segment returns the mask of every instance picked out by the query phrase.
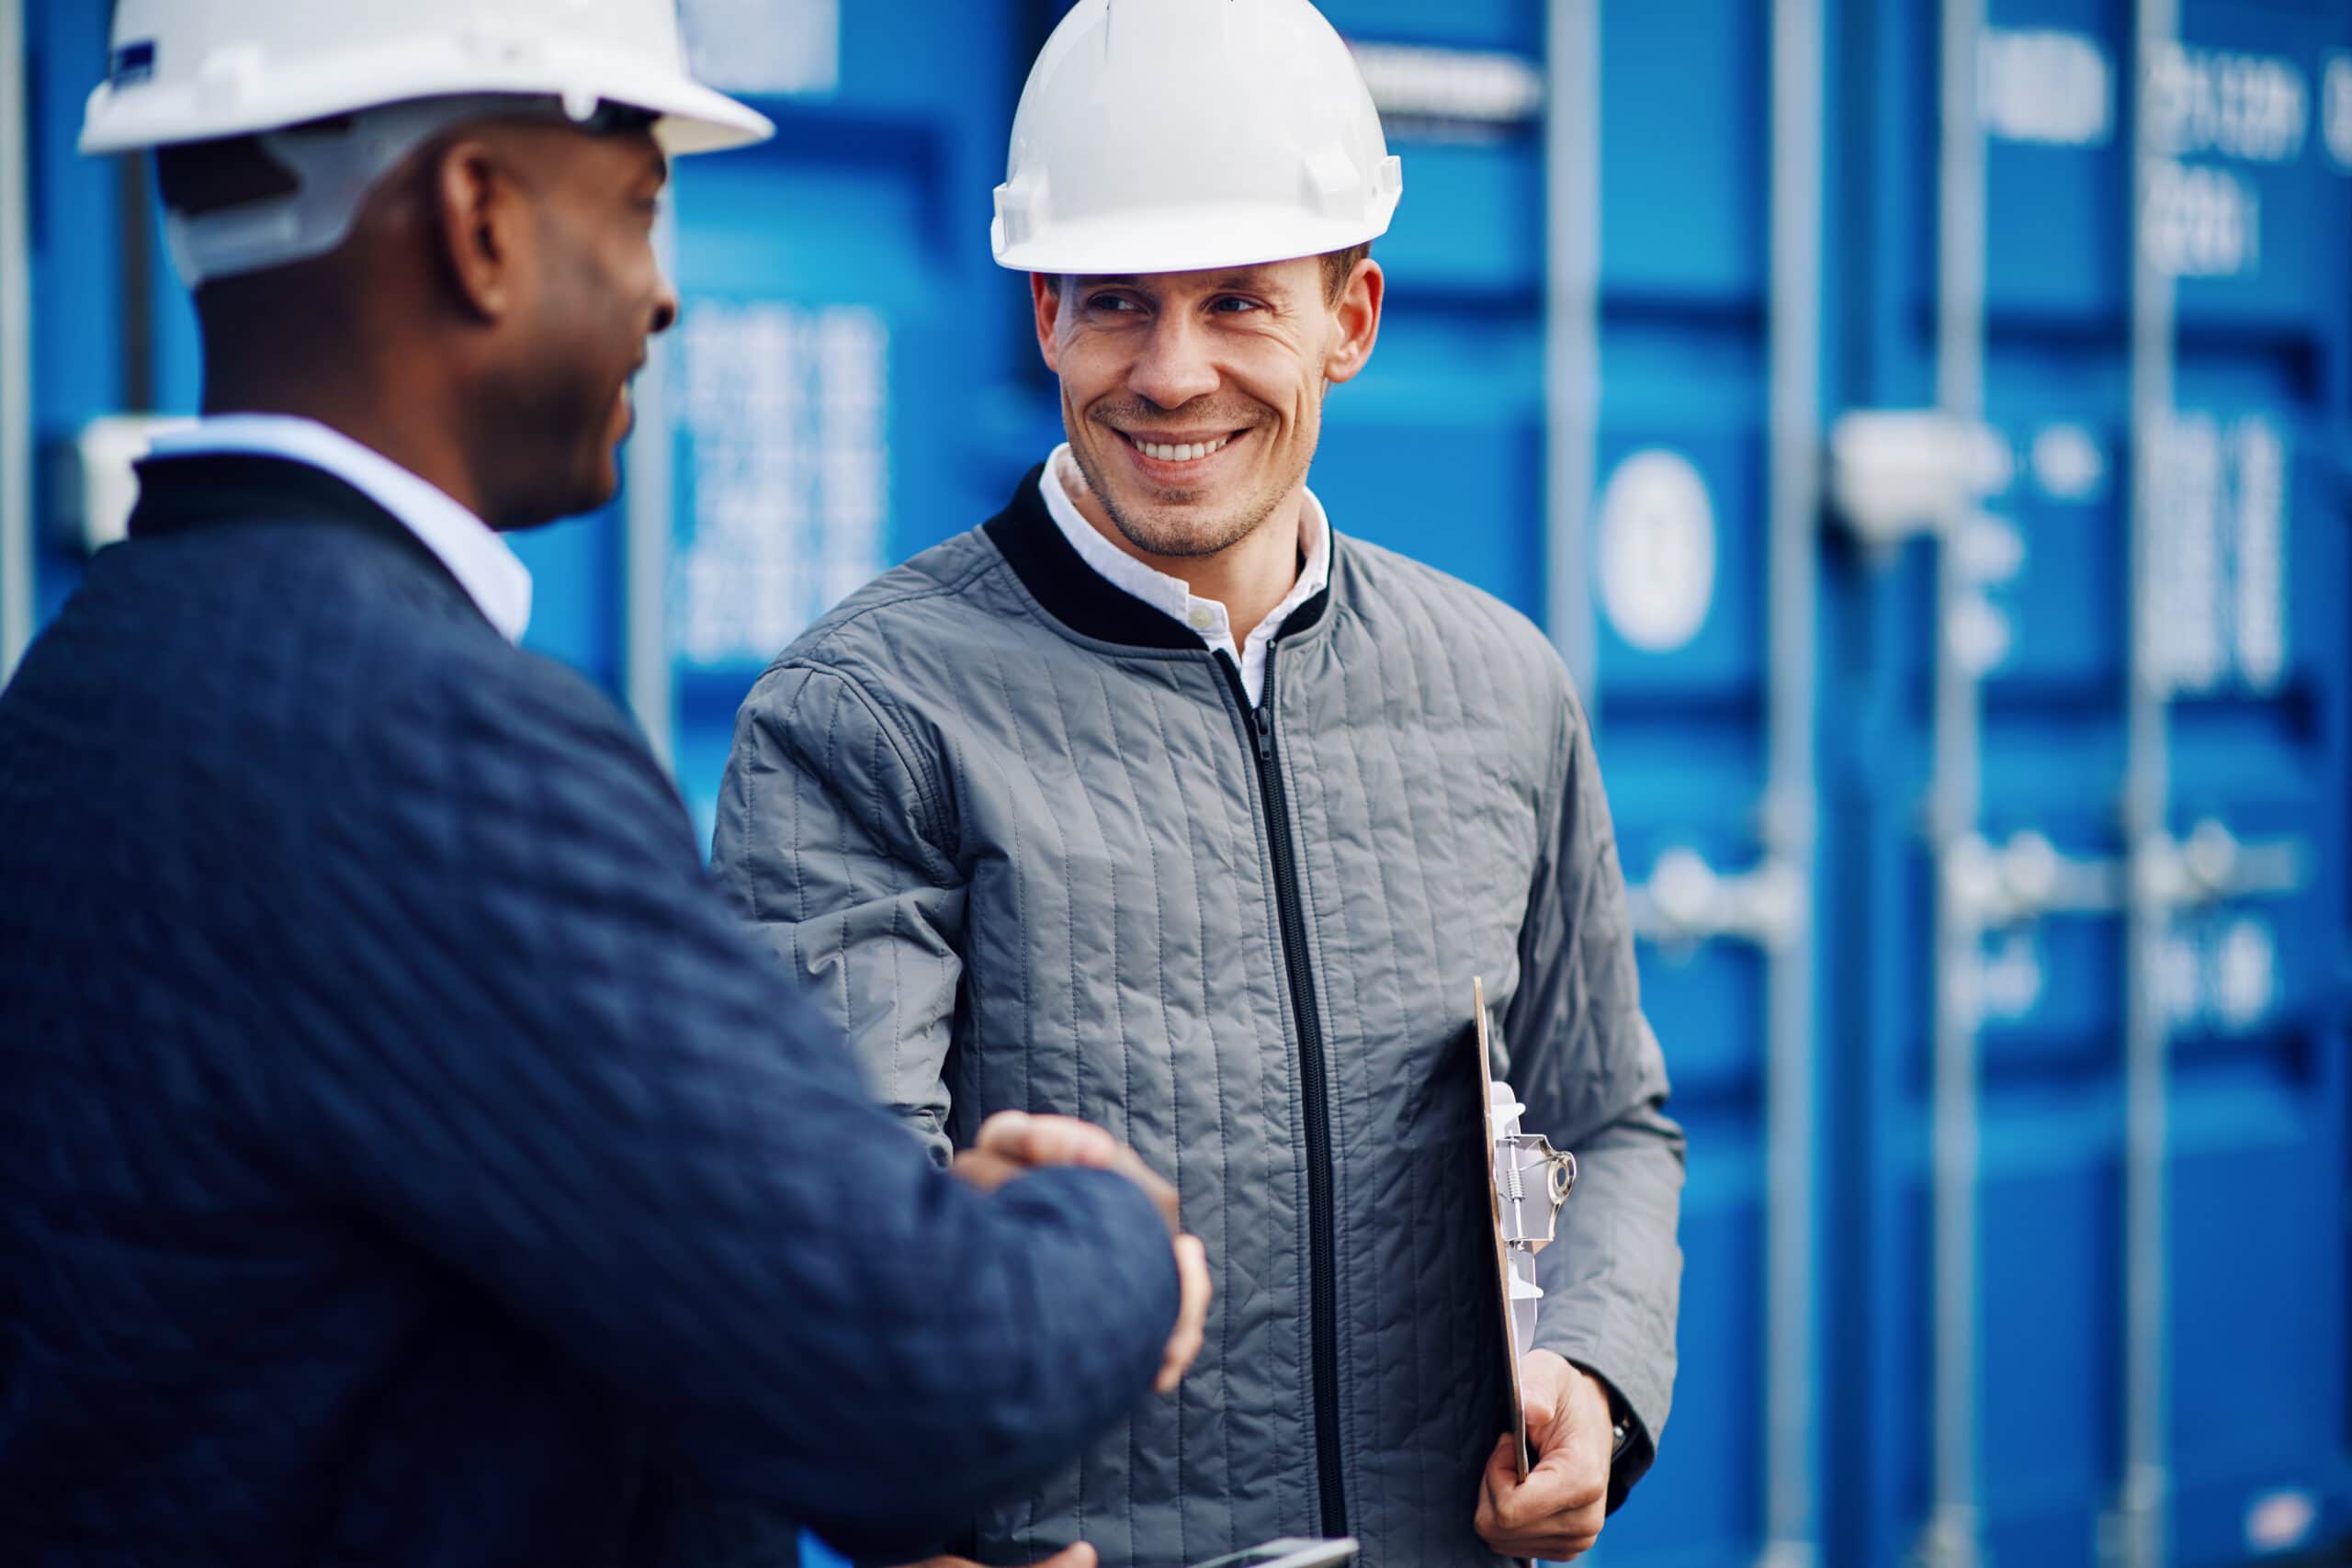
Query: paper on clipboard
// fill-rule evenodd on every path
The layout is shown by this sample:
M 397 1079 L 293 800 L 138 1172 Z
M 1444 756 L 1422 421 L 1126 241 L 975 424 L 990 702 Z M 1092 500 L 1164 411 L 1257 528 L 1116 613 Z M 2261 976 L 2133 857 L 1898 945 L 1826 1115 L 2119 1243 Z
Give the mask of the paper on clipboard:
M 1481 977 L 1474 978 L 1474 1010 L 1481 1093 L 1488 1143 L 1487 1186 L 1493 1230 L 1498 1292 L 1502 1313 L 1516 1461 L 1520 1480 L 1527 1480 L 1531 1466 L 1521 1372 L 1521 1359 L 1533 1345 L 1538 1306 L 1544 1294 L 1535 1279 L 1534 1256 L 1555 1238 L 1558 1213 L 1573 1187 L 1577 1169 L 1574 1155 L 1553 1149 L 1545 1134 L 1521 1133 L 1520 1120 L 1525 1110 L 1508 1083 L 1495 1077 L 1489 1021 Z

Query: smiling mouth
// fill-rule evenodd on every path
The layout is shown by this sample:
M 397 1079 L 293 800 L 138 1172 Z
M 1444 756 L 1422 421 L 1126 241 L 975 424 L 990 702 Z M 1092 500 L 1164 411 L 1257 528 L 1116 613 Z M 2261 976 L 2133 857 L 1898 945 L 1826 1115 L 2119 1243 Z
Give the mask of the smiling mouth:
M 1247 434 L 1247 430 L 1232 431 L 1201 439 L 1186 441 L 1160 441 L 1123 430 L 1118 433 L 1136 452 L 1158 462 L 1182 464 L 1200 461 L 1216 454 Z

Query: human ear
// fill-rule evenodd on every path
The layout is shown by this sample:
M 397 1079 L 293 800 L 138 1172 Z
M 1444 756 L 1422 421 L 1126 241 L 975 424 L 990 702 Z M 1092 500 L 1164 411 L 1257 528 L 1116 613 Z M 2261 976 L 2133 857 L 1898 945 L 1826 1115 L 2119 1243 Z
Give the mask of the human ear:
M 1378 336 L 1385 295 L 1385 276 L 1378 263 L 1368 257 L 1358 260 L 1330 312 L 1338 331 L 1325 357 L 1324 378 L 1334 385 L 1349 381 L 1361 372 L 1371 356 Z
M 1058 348 L 1057 328 L 1063 282 L 1057 275 L 1034 272 L 1031 276 L 1035 325 L 1041 354 L 1048 369 L 1058 374 Z
M 436 222 L 441 257 L 447 276 L 460 304 L 470 314 L 485 321 L 502 321 L 516 308 L 528 238 L 527 211 L 523 192 L 489 141 L 469 139 L 455 141 L 433 159 L 429 200 Z

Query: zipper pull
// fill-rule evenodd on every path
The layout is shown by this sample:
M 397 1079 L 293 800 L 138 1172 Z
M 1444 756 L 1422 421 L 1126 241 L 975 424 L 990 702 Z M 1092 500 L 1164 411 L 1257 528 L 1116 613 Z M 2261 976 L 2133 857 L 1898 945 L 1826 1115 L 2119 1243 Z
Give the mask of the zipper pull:
M 1262 764 L 1273 761 L 1273 744 L 1271 716 L 1266 707 L 1262 705 L 1253 711 L 1253 720 L 1257 741 L 1258 756 Z

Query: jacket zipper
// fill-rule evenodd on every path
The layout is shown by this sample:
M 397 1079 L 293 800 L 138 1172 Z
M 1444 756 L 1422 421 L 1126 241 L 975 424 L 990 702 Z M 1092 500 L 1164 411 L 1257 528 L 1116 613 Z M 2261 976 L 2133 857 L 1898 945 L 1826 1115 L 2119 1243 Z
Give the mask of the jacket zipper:
M 1338 1538 L 1348 1534 L 1339 1427 L 1335 1223 L 1332 1192 L 1333 1176 L 1325 1048 L 1315 996 L 1284 785 L 1277 761 L 1270 702 L 1252 706 L 1236 664 L 1219 656 L 1251 729 L 1273 871 L 1278 917 L 1300 1051 L 1303 1118 L 1306 1134 L 1309 1222 L 1311 1347 L 1322 1534 Z M 1266 693 L 1273 692 L 1273 660 L 1278 645 L 1269 647 L 1262 678 Z

